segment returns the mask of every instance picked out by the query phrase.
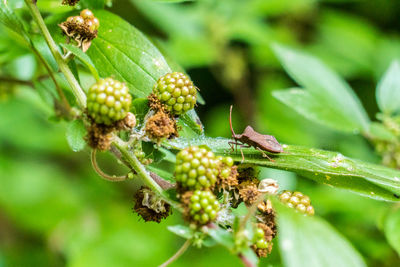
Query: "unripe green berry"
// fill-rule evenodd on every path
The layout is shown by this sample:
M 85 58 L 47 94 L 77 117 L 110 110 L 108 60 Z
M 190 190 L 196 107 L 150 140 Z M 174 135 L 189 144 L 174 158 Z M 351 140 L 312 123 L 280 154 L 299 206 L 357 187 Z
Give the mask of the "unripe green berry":
M 288 206 L 288 207 L 293 208 L 302 213 L 309 215 L 314 215 L 314 209 L 312 205 L 309 197 L 300 192 L 296 192 L 284 191 L 279 195 L 279 199 Z
M 263 229 L 257 227 L 254 233 L 253 240 L 253 242 L 257 248 L 262 249 L 266 249 L 268 247 L 268 243 L 265 239 L 265 234 Z
M 176 180 L 182 187 L 190 189 L 205 189 L 209 188 L 215 184 L 217 179 L 218 171 L 217 164 L 214 163 L 218 161 L 213 152 L 209 151 L 208 148 L 200 148 L 196 146 L 192 146 L 184 149 L 178 153 L 176 157 L 176 161 L 175 174 Z
M 154 86 L 153 92 L 172 114 L 179 115 L 186 113 L 188 110 L 193 109 L 195 104 L 196 104 L 197 90 L 190 78 L 184 74 L 179 72 L 175 72 L 164 75 L 160 78 Z
M 128 112 L 129 112 L 132 99 L 128 88 L 125 84 L 111 78 L 102 79 L 97 82 L 91 86 L 88 92 L 87 104 L 88 114 L 97 124 L 101 124 L 110 125 L 115 122 L 119 120 L 124 119 Z
M 193 194 L 190 199 L 189 207 L 189 211 L 191 219 L 197 223 L 203 225 L 208 223 L 216 219 L 218 211 L 220 210 L 220 206 L 218 201 L 214 195 L 210 191 L 206 191 L 196 190 Z
M 80 12 L 80 16 L 85 20 L 93 19 L 94 17 L 94 15 L 92 11 L 88 9 L 85 9 Z
M 72 21 L 77 25 L 83 25 L 84 21 L 84 19 L 80 16 L 75 16 L 73 17 L 72 17 L 71 21 Z

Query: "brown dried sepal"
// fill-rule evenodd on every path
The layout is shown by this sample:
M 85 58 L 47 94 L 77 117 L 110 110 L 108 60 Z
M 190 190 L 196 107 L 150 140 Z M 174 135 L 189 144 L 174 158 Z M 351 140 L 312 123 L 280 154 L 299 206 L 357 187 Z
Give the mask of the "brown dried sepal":
M 216 188 L 218 192 L 223 191 L 231 191 L 235 189 L 239 184 L 237 179 L 238 175 L 237 166 L 235 165 L 230 168 L 230 174 L 227 178 L 221 177 L 221 171 L 218 175 L 217 181 L 215 187 Z M 222 165 L 222 168 L 221 166 L 220 171 L 227 167 L 225 166 L 227 165 Z
M 162 221 L 160 220 L 167 218 L 171 213 L 171 209 L 170 205 L 155 195 L 155 193 L 149 188 L 144 186 L 139 189 L 135 195 L 135 205 L 133 209 L 137 214 L 143 218 L 145 222 L 152 221 L 159 223 Z
M 161 102 L 156 95 L 152 93 L 147 97 L 149 101 L 149 105 L 150 109 L 156 112 L 161 111 L 167 114 L 168 112 L 168 111 L 165 107 L 165 105 L 161 103 Z
M 240 164 L 238 167 L 237 172 L 238 170 L 238 175 L 237 180 L 238 178 L 239 183 L 241 183 L 245 181 L 257 180 L 258 174 L 256 170 L 255 170 L 253 166 L 246 164 Z
M 88 130 L 87 136 L 85 138 L 89 146 L 93 148 L 98 150 L 103 151 L 109 150 L 110 147 L 112 142 L 114 127 L 112 126 L 108 126 L 101 124 L 91 123 L 87 130 Z
M 79 48 L 80 47 L 84 53 L 85 52 L 89 49 L 89 48 L 93 39 L 97 37 L 97 30 L 90 30 L 90 28 L 86 23 L 78 24 L 73 21 L 66 21 L 58 25 L 59 26 L 67 37 L 72 39 L 76 41 Z
M 268 243 L 269 244 L 267 248 L 263 249 L 255 247 L 257 246 L 255 245 L 250 246 L 259 258 L 264 257 L 266 257 L 271 253 L 272 249 L 273 243 L 271 242 L 275 235 L 274 231 L 268 226 L 262 223 L 258 223 L 257 226 L 257 228 L 261 228 L 264 232 L 264 237 L 265 239 Z
M 193 191 L 187 191 L 180 195 L 180 199 L 183 209 L 183 219 L 188 222 L 191 223 L 193 222 L 191 217 L 190 214 L 190 209 L 189 204 L 190 206 L 190 200 L 193 194 Z
M 103 151 L 109 150 L 112 142 L 113 136 L 113 132 L 117 132 L 123 130 L 129 130 L 133 128 L 136 123 L 135 115 L 129 112 L 125 118 L 116 122 L 113 125 L 97 124 L 88 116 L 86 111 L 86 114 L 90 123 L 89 127 L 87 129 L 88 132 L 85 138 L 86 141 L 90 147 Z
M 269 243 L 268 247 L 264 249 L 259 248 L 258 249 L 256 245 L 252 245 L 251 247 L 255 253 L 256 253 L 257 257 L 261 258 L 265 258 L 266 257 L 271 253 L 272 249 L 273 243 Z
M 150 117 L 147 121 L 145 127 L 145 131 L 147 136 L 152 140 L 155 140 L 159 144 L 163 139 L 167 139 L 171 138 L 179 136 L 178 135 L 177 127 L 175 119 L 168 114 L 160 110 Z
M 115 126 L 116 130 L 120 131 L 121 130 L 129 131 L 130 130 L 136 126 L 136 118 L 134 114 L 130 112 L 128 112 L 124 119 L 120 120 L 115 123 Z
M 257 220 L 262 224 L 268 227 L 268 228 L 272 230 L 272 238 L 276 236 L 277 232 L 277 229 L 275 219 L 276 215 L 271 203 L 270 200 L 266 200 L 268 201 L 262 201 L 258 206 L 258 213 L 256 216 Z
M 80 0 L 63 0 L 62 2 L 62 6 L 63 5 L 75 6 Z
M 241 198 L 245 203 L 248 207 L 249 206 L 256 202 L 257 198 L 259 197 L 260 193 L 258 190 L 258 180 L 256 179 L 251 179 L 253 180 L 248 180 L 243 182 L 239 184 L 238 188 L 239 190 L 239 194 Z

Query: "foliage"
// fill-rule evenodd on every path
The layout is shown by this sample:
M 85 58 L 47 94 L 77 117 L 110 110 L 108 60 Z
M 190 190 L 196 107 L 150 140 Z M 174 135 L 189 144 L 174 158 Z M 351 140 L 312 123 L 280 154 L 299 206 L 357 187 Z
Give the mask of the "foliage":
M 397 19 L 392 3 L 380 3 L 389 15 L 378 19 L 367 3 L 356 3 L 352 14 L 346 9 L 351 5 L 345 1 L 263 1 L 259 0 L 135 1 L 81 0 L 76 7 L 61 6 L 59 0 L 38 0 L 38 10 L 30 0 L 0 1 L 0 147 L 0 225 L 0 266 L 33 265 L 110 266 L 157 265 L 176 251 L 183 238 L 202 249 L 189 251 L 175 262 L 175 266 L 238 265 L 241 260 L 257 265 L 258 259 L 249 247 L 238 244 L 242 233 L 252 234 L 251 223 L 240 226 L 240 220 L 250 212 L 242 203 L 234 212 L 235 220 L 224 226 L 215 225 L 206 230 L 185 225 L 175 191 L 163 188 L 149 176 L 149 170 L 167 181 L 174 181 L 175 153 L 190 145 L 205 145 L 218 155 L 232 157 L 238 165 L 244 153 L 244 163 L 258 167 L 262 179 L 264 175 L 278 180 L 282 190 L 298 188 L 311 196 L 317 216 L 303 216 L 271 199 L 278 215 L 278 237 L 271 254 L 259 264 L 294 266 L 393 266 L 399 263 L 400 148 L 399 143 L 400 129 L 398 96 L 400 91 L 399 33 L 388 35 L 378 29 Z M 136 116 L 136 130 L 120 134 L 111 151 L 99 155 L 99 164 L 112 174 L 109 179 L 123 176 L 121 186 L 99 181 L 91 168 L 86 143 L 88 123 L 82 104 L 87 90 L 95 81 L 108 76 L 126 83 L 133 97 L 131 112 Z M 185 69 L 200 90 L 197 108 L 176 119 L 180 137 L 162 141 L 158 146 L 147 140 L 125 146 L 125 141 L 139 134 L 150 113 L 147 98 L 158 78 L 168 73 Z M 283 145 L 284 152 L 279 154 L 267 153 L 271 160 L 253 147 L 232 151 L 229 143 L 228 105 L 235 101 L 234 122 L 236 131 L 244 124 L 254 124 L 255 128 L 275 135 Z M 174 214 L 159 225 L 139 221 L 129 210 L 131 197 L 143 183 L 174 207 Z M 91 8 L 100 22 L 100 28 L 87 53 L 65 39 L 57 25 L 84 8 Z M 139 148 L 144 152 L 142 158 L 134 154 Z M 361 16 L 369 17 L 369 21 L 361 20 Z

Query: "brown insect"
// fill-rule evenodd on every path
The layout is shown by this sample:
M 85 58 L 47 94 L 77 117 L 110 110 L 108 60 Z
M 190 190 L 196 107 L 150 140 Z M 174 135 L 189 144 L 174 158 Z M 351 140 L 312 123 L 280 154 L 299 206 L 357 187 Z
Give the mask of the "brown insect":
M 233 141 L 228 142 L 232 149 L 233 150 L 237 149 L 239 145 L 242 157 L 242 163 L 244 160 L 244 155 L 242 149 L 243 148 L 253 147 L 262 152 L 264 157 L 267 157 L 269 160 L 273 161 L 269 156 L 263 152 L 265 151 L 275 153 L 279 153 L 283 152 L 283 148 L 279 143 L 274 136 L 270 135 L 264 135 L 257 132 L 250 126 L 247 126 L 242 134 L 235 134 L 232 125 L 232 110 L 233 106 L 231 104 L 230 109 L 230 118 L 229 116 L 230 127 L 232 134 Z

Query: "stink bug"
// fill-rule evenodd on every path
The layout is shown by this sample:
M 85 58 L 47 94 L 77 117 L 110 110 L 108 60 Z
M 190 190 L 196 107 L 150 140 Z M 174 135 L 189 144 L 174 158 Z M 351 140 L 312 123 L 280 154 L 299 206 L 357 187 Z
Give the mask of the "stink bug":
M 244 160 L 244 156 L 242 148 L 253 147 L 262 152 L 264 157 L 266 157 L 272 161 L 264 151 L 275 153 L 279 153 L 283 152 L 283 148 L 279 143 L 274 136 L 270 135 L 264 135 L 257 132 L 250 126 L 247 126 L 242 134 L 235 134 L 232 125 L 232 110 L 233 106 L 231 104 L 230 109 L 230 114 L 229 119 L 230 127 L 234 141 L 229 142 L 229 144 L 234 151 L 234 145 L 237 148 L 239 145 L 242 157 L 242 163 Z

